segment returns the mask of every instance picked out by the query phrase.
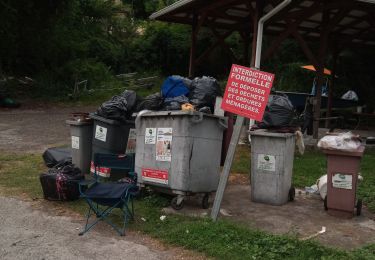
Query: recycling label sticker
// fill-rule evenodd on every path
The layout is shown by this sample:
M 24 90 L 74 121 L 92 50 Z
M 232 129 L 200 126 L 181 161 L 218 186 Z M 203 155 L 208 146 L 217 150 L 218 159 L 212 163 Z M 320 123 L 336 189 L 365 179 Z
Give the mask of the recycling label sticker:
M 156 144 L 156 128 L 146 128 L 145 135 L 145 144 Z
M 136 151 L 136 129 L 131 128 L 129 131 L 128 139 L 126 149 L 126 154 L 133 153 L 137 152 Z
M 99 125 L 97 125 L 96 128 L 95 135 L 95 139 L 105 142 L 106 142 L 107 130 L 108 129 Z
M 71 137 L 72 145 L 72 149 L 79 149 L 79 137 L 75 136 L 73 136 Z
M 339 173 L 334 173 L 332 177 L 332 186 L 335 188 L 346 189 L 351 190 L 352 188 L 352 175 L 345 174 Z
M 273 155 L 259 154 L 258 157 L 257 169 L 260 170 L 269 171 L 273 171 L 274 173 L 276 166 L 275 168 L 276 163 L 275 156 Z

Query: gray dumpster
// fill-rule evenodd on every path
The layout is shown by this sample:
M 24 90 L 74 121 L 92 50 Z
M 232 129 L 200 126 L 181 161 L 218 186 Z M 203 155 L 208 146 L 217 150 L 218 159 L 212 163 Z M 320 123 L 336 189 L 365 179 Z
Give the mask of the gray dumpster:
M 198 193 L 204 194 L 202 201 L 202 208 L 208 208 L 208 197 L 210 193 L 216 191 L 219 181 L 220 163 L 223 133 L 227 126 L 227 118 L 195 112 L 175 111 L 162 111 L 160 112 L 153 112 L 139 113 L 136 120 L 137 139 L 136 150 L 135 170 L 138 175 L 138 184 L 141 186 L 150 186 L 164 193 L 174 194 L 178 195 L 172 199 L 172 207 L 176 209 L 182 209 L 184 197 Z
M 69 126 L 70 124 L 71 140 L 72 162 L 85 174 L 89 174 L 91 157 L 92 137 L 93 121 L 87 118 L 77 118 L 65 121 Z
M 293 166 L 295 143 L 295 134 L 289 133 L 275 133 L 264 130 L 250 131 L 251 139 L 251 201 L 274 205 L 281 205 L 293 200 L 295 194 L 295 190 L 291 183 L 292 179 Z

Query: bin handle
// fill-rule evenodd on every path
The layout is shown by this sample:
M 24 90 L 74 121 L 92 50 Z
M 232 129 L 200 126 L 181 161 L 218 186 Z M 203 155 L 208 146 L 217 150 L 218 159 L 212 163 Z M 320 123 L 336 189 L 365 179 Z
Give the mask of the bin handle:
M 147 110 L 143 110 L 139 112 L 136 117 L 135 122 L 136 126 L 139 122 L 140 118 L 141 117 L 145 114 L 153 111 Z
M 203 114 L 201 111 L 200 113 L 193 116 L 191 120 L 193 123 L 200 123 L 203 119 Z
M 220 118 L 218 122 L 220 126 L 224 128 L 225 129 L 229 128 L 228 127 L 228 119 L 226 118 Z

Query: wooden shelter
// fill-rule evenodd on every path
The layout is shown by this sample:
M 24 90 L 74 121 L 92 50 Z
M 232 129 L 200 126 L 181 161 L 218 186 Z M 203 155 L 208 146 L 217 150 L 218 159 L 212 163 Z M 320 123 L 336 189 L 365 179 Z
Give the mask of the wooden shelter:
M 273 36 L 273 40 L 267 49 L 263 50 L 262 60 L 268 59 L 277 51 L 283 41 L 290 36 L 296 40 L 311 64 L 315 65 L 317 76 L 317 93 L 314 103 L 314 138 L 318 138 L 318 130 L 320 117 L 321 95 L 321 87 L 323 83 L 323 71 L 328 55 L 332 55 L 334 62 L 341 51 L 347 48 L 375 48 L 375 0 L 293 0 L 288 6 L 265 23 L 265 34 Z M 219 46 L 225 49 L 231 56 L 234 63 L 239 62 L 225 42 L 226 38 L 236 31 L 243 37 L 244 47 L 243 60 L 248 61 L 247 65 L 254 66 L 256 39 L 258 22 L 261 17 L 283 1 L 280 0 L 181 0 L 151 15 L 151 19 L 169 22 L 185 24 L 192 26 L 189 75 L 194 76 L 195 67 L 205 61 L 212 51 Z M 216 42 L 202 53 L 197 53 L 196 49 L 197 35 L 202 27 L 208 27 L 216 37 Z M 332 103 L 328 101 L 328 117 L 330 116 Z M 329 100 L 332 100 L 333 83 L 330 89 Z M 250 49 L 252 45 L 252 54 L 250 59 Z M 335 64 L 332 72 L 335 76 Z

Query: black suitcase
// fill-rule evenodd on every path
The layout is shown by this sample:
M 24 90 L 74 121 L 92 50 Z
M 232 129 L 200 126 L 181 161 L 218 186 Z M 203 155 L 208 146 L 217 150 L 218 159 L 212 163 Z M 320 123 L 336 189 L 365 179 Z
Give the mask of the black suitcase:
M 61 201 L 69 201 L 78 199 L 80 195 L 79 191 L 79 187 L 78 182 L 84 179 L 84 175 L 81 174 L 80 170 L 70 163 L 69 165 L 67 165 L 50 169 L 49 171 L 40 175 L 40 179 L 41 185 L 43 190 L 44 198 L 48 200 Z

